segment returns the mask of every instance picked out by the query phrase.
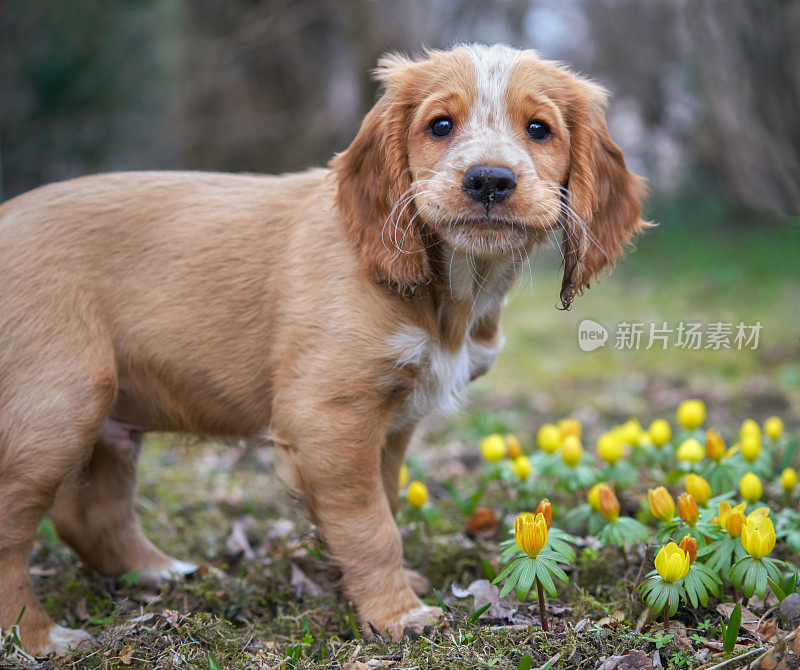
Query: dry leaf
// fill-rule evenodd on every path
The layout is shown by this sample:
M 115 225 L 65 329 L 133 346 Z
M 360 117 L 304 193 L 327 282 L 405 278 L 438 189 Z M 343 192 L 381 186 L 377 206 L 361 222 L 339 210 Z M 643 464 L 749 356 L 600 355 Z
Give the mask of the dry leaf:
M 470 535 L 490 536 L 494 534 L 498 526 L 498 519 L 494 511 L 488 508 L 477 507 L 465 524 L 464 530 L 465 534 Z
M 295 563 L 291 563 L 291 575 L 290 582 L 291 586 L 295 588 L 295 594 L 298 598 L 304 593 L 311 597 L 320 597 L 323 593 L 322 588 L 306 576 L 300 568 Z
M 132 661 L 133 650 L 130 645 L 126 645 L 121 651 L 119 655 L 119 658 L 122 663 L 126 665 L 130 665 Z

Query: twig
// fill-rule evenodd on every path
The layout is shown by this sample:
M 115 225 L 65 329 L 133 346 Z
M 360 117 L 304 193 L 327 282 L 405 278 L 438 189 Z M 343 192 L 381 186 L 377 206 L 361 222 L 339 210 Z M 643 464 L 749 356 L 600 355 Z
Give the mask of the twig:
M 760 652 L 765 652 L 764 647 L 759 647 L 759 648 L 746 652 L 740 655 L 722 662 L 710 667 L 705 670 L 720 670 L 732 664 L 742 660 L 750 657 Z

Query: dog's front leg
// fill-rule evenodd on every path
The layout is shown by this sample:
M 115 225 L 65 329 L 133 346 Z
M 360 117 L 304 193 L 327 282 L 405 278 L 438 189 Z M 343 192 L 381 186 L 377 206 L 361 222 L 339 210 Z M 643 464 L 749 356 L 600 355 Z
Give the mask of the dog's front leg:
M 288 479 L 300 489 L 332 557 L 342 567 L 344 592 L 355 603 L 365 634 L 371 633 L 370 624 L 381 633 L 388 632 L 396 640 L 406 633 L 418 633 L 443 615 L 439 608 L 425 606 L 414 593 L 402 565 L 402 542 L 384 487 L 381 469 L 381 454 L 384 443 L 384 432 L 376 428 L 375 414 L 365 416 L 363 423 L 352 415 L 323 417 L 323 412 L 303 416 L 301 434 L 274 426 L 272 430 Z

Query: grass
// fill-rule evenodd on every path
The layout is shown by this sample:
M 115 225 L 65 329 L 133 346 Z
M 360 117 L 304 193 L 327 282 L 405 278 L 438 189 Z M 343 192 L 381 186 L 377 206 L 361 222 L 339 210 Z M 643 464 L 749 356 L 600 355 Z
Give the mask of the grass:
M 514 430 L 529 441 L 542 421 L 569 414 L 580 416 L 586 432 L 596 436 L 605 424 L 635 415 L 645 420 L 670 415 L 679 400 L 692 394 L 708 399 L 712 424 L 732 431 L 745 415 L 761 419 L 776 411 L 797 428 L 800 417 L 800 368 L 798 356 L 800 226 L 765 226 L 753 221 L 729 221 L 730 214 L 706 203 L 680 208 L 662 202 L 652 216 L 660 221 L 612 276 L 577 300 L 569 313 L 555 309 L 560 280 L 556 253 L 542 250 L 532 267 L 533 285 L 526 281 L 513 293 L 503 319 L 508 344 L 492 372 L 473 386 L 469 409 L 459 416 L 431 419 L 411 449 L 411 475 L 426 480 L 436 506 L 426 522 L 406 509 L 399 518 L 409 565 L 426 575 L 451 608 L 449 626 L 417 639 L 394 643 L 364 640 L 358 632 L 353 608 L 338 594 L 338 572 L 327 559 L 310 524 L 275 479 L 272 450 L 259 445 L 243 448 L 152 437 L 142 453 L 138 507 L 149 536 L 168 553 L 203 565 L 198 575 L 160 591 L 140 587 L 134 574 L 120 581 L 88 573 L 45 522 L 33 552 L 34 584 L 52 618 L 65 625 L 85 628 L 99 638 L 98 646 L 71 659 L 45 661 L 50 668 L 438 668 L 577 668 L 632 649 L 658 653 L 665 668 L 688 667 L 701 648 L 635 629 L 643 607 L 634 593 L 635 574 L 625 575 L 617 556 L 585 547 L 571 572 L 571 583 L 548 603 L 555 630 L 546 637 L 536 626 L 536 604 L 521 604 L 518 624 L 469 619 L 475 610 L 471 598 L 454 598 L 451 585 L 465 586 L 498 570 L 502 529 L 489 538 L 464 536 L 465 515 L 441 485 L 449 481 L 466 496 L 474 489 L 479 463 L 475 439 L 490 432 Z M 613 331 L 620 322 L 682 321 L 762 321 L 761 343 L 757 351 L 615 350 Z M 606 347 L 587 353 L 577 347 L 577 324 L 589 318 L 604 324 L 612 335 Z M 714 629 L 721 618 L 711 609 L 677 616 L 687 628 L 685 639 Z M 500 511 L 515 505 L 502 489 L 490 487 L 481 503 Z M 25 667 L 10 658 L 0 659 L 0 668 Z

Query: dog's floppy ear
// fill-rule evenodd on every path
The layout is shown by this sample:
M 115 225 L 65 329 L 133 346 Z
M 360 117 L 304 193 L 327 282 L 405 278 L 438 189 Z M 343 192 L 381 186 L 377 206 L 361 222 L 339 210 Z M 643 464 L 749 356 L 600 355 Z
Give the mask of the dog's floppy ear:
M 414 82 L 417 63 L 393 54 L 380 59 L 375 76 L 385 88 L 382 96 L 366 116 L 355 139 L 345 151 L 335 156 L 330 163 L 337 178 L 337 205 L 364 264 L 375 280 L 385 284 L 405 297 L 412 296 L 418 286 L 428 283 L 431 278 L 430 259 L 425 251 L 427 242 L 423 225 L 419 220 L 413 200 L 406 200 L 412 195 L 407 152 L 408 128 L 411 114 L 418 101 L 415 93 L 419 88 Z
M 605 118 L 606 92 L 601 88 L 588 82 L 572 83 L 570 100 L 566 112 L 570 133 L 570 167 L 567 185 L 569 193 L 565 219 L 566 224 L 563 245 L 564 271 L 560 296 L 564 308 L 568 309 L 575 295 L 580 293 L 605 267 L 613 265 L 627 243 L 646 225 L 640 218 L 642 198 L 646 190 L 642 179 L 628 171 L 621 151 L 608 135 Z

